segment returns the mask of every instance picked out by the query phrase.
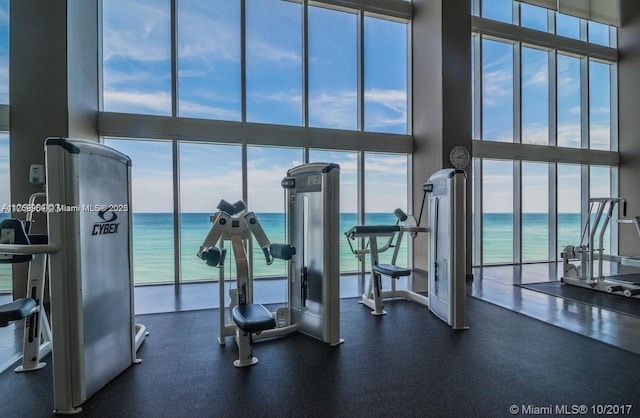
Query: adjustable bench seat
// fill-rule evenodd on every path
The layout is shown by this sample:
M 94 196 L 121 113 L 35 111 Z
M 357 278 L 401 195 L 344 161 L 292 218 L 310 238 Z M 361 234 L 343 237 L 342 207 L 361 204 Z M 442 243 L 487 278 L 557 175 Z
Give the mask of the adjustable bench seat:
M 376 273 L 394 278 L 402 277 L 404 276 L 408 276 L 411 274 L 411 270 L 407 268 L 403 268 L 395 265 L 389 264 L 378 264 L 372 266 L 372 270 Z
M 274 328 L 276 327 L 276 322 L 270 311 L 261 304 L 243 304 L 234 306 L 232 312 L 232 316 L 237 326 L 242 330 L 249 333 L 254 333 Z
M 9 322 L 20 320 L 30 315 L 36 306 L 35 300 L 30 298 L 21 298 L 7 304 L 0 305 L 0 327 L 7 326 Z

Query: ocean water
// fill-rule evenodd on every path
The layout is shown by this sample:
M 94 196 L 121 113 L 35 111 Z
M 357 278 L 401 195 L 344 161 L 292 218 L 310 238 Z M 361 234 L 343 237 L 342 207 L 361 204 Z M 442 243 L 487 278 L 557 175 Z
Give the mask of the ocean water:
M 133 213 L 133 243 L 134 277 L 136 284 L 174 282 L 174 266 L 173 219 L 170 213 Z M 208 266 L 195 255 L 210 228 L 210 213 L 182 213 L 181 218 L 181 240 L 180 257 L 182 281 L 191 281 L 218 279 L 221 273 L 219 269 Z M 512 263 L 513 218 L 511 213 L 486 213 L 483 219 L 484 234 L 483 241 L 483 263 Z M 557 258 L 548 254 L 548 214 L 527 213 L 522 215 L 523 261 L 542 261 Z M 570 244 L 575 245 L 580 241 L 581 227 L 579 214 L 558 214 L 558 249 Z M 358 269 L 358 263 L 351 251 L 343 233 L 356 224 L 356 213 L 343 213 L 340 217 L 340 265 L 342 271 L 354 271 Z M 285 227 L 285 215 L 281 213 L 256 213 L 258 218 L 271 243 L 284 243 L 286 234 Z M 261 251 L 256 246 L 253 265 L 255 277 L 270 276 L 281 276 L 286 274 L 286 261 L 276 260 L 270 265 L 266 264 Z M 395 215 L 389 213 L 367 214 L 366 224 L 395 224 Z M 0 291 L 11 289 L 11 266 L 0 264 Z M 229 248 L 224 270 L 225 277 L 235 277 L 235 263 Z M 407 247 L 405 239 L 399 253 L 398 265 L 407 265 Z M 381 255 L 381 262 L 389 262 L 390 250 Z M 9 215 L 1 214 L 3 218 Z M 351 243 L 357 245 L 357 240 Z
M 174 278 L 173 222 L 171 214 L 133 214 L 134 277 L 137 283 L 172 282 Z M 180 254 L 182 281 L 210 280 L 219 278 L 221 273 L 219 269 L 208 266 L 195 255 L 211 227 L 210 213 L 182 213 L 180 220 L 181 245 Z M 358 264 L 343 233 L 356 224 L 356 213 L 343 213 L 340 218 L 340 265 L 342 271 L 354 271 L 358 269 Z M 255 213 L 271 243 L 286 243 L 285 215 L 281 213 Z M 286 275 L 287 266 L 284 260 L 275 260 L 268 266 L 261 251 L 254 242 L 254 253 L 253 271 L 254 277 Z M 366 221 L 370 224 L 395 224 L 395 216 L 391 214 L 370 214 Z M 235 264 L 232 252 L 228 247 L 224 271 L 225 277 L 235 277 Z M 398 258 L 398 264 L 407 265 L 407 246 L 402 244 Z M 388 262 L 391 251 L 387 251 L 381 261 Z M 357 241 L 353 241 L 352 245 L 357 245 Z

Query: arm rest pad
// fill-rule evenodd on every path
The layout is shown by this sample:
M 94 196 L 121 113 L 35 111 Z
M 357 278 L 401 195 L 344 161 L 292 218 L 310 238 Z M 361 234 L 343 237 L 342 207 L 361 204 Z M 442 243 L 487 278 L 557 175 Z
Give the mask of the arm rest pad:
M 397 225 L 359 225 L 353 227 L 348 231 L 346 232 L 347 236 L 351 238 L 360 237 L 364 237 L 374 235 L 382 235 L 387 236 L 392 235 L 396 232 L 400 231 L 400 227 Z

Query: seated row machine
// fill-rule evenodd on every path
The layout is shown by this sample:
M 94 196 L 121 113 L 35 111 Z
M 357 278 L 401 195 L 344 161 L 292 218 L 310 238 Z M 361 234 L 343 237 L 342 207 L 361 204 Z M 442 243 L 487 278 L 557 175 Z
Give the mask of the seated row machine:
M 352 251 L 362 265 L 362 271 L 366 270 L 365 260 L 368 254 L 371 262 L 368 288 L 359 302 L 372 309 L 372 315 L 385 315 L 383 299 L 396 298 L 408 299 L 426 306 L 438 317 L 455 329 L 467 329 L 465 322 L 466 278 L 466 175 L 462 169 L 443 169 L 431 175 L 423 185 L 424 194 L 420 216 L 417 221 L 413 216 L 405 214 L 400 208 L 395 210 L 397 221 L 395 225 L 356 225 L 345 233 Z M 399 249 L 405 232 L 415 238 L 419 232 L 429 232 L 428 267 L 428 288 L 426 292 L 396 289 L 396 278 L 411 276 L 413 269 L 396 265 Z M 428 227 L 419 227 L 427 194 L 429 197 L 429 218 Z M 379 263 L 379 254 L 392 248 L 394 249 L 390 264 Z M 391 278 L 391 291 L 382 291 L 382 275 Z M 360 238 L 364 241 L 359 248 L 354 248 L 351 241 Z M 378 238 L 386 239 L 385 243 L 379 247 Z

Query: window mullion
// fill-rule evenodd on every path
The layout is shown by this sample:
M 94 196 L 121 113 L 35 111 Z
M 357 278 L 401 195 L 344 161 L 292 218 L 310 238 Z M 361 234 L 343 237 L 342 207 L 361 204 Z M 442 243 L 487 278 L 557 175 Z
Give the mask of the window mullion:
M 171 0 L 171 42 L 171 107 L 172 117 L 177 117 L 179 112 L 178 103 L 178 38 L 178 21 L 177 0 Z
M 558 119 L 557 115 L 558 93 L 558 86 L 557 79 L 558 75 L 557 56 L 557 51 L 554 50 L 549 52 L 549 63 L 548 76 L 549 84 L 548 88 L 549 98 L 549 146 L 553 147 L 557 146 L 557 137 L 558 133 L 557 124 Z
M 522 179 L 522 160 L 513 160 L 513 215 L 512 219 L 513 223 L 513 264 L 521 264 L 522 260 Z

